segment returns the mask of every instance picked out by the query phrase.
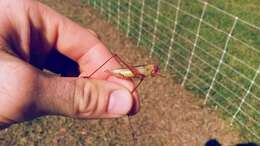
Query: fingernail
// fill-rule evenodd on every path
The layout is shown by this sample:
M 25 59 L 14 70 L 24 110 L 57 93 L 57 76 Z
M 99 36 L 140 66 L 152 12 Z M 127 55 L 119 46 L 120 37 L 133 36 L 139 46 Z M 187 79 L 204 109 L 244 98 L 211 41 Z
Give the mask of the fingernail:
M 108 110 L 109 113 L 114 114 L 126 115 L 130 110 L 132 106 L 133 100 L 132 102 L 132 97 L 131 93 L 127 90 L 122 89 L 120 90 L 116 90 L 111 93 L 109 101 Z

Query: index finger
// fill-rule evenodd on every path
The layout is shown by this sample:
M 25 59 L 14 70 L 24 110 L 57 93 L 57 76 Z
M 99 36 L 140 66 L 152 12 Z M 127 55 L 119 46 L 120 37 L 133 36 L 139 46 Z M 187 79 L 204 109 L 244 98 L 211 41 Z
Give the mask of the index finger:
M 55 43 L 54 45 L 60 53 L 70 58 L 78 63 L 80 67 L 80 71 L 86 75 L 90 74 L 110 58 L 112 55 L 111 53 L 97 37 L 92 32 L 88 30 L 83 28 L 79 25 L 65 17 L 55 12 L 55 11 L 44 5 L 39 3 L 38 7 L 39 14 L 41 15 L 42 21 L 46 31 L 45 35 L 49 41 Z M 102 68 L 93 75 L 94 78 L 105 79 L 110 75 L 104 72 L 105 70 L 120 67 L 119 63 L 115 59 L 111 59 L 110 61 L 105 64 Z M 57 36 L 54 38 L 51 36 Z

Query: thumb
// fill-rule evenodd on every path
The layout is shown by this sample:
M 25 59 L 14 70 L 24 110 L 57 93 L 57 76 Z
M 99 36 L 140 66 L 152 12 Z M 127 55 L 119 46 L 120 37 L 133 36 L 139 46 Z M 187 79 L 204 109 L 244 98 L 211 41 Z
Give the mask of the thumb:
M 58 77 L 56 76 L 42 75 L 39 80 L 38 97 L 36 101 L 36 107 L 42 112 L 46 114 L 63 115 L 72 117 L 83 118 L 114 118 L 122 116 L 128 114 L 132 107 L 133 102 L 132 95 L 128 89 L 118 84 L 103 80 L 99 80 L 78 78 L 72 78 Z

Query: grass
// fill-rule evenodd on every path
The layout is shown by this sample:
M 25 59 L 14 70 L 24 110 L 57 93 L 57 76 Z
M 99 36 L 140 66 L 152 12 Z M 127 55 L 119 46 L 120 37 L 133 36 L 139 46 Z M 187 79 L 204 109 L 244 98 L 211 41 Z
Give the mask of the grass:
M 227 120 L 231 120 L 232 116 L 236 113 L 241 102 L 247 91 L 252 83 L 251 82 L 256 75 L 256 71 L 260 65 L 260 30 L 249 25 L 243 21 L 254 25 L 260 27 L 260 0 L 226 0 L 208 1 L 210 5 L 207 6 L 203 18 L 203 23 L 200 24 L 200 29 L 196 47 L 193 47 L 196 38 L 196 34 L 200 21 L 195 18 L 200 18 L 203 10 L 204 4 L 197 0 L 181 0 L 180 5 L 180 10 L 178 16 L 178 22 L 174 36 L 174 41 L 172 45 L 171 56 L 169 63 L 168 70 L 173 71 L 177 76 L 174 78 L 181 84 L 186 73 L 192 51 L 194 50 L 190 71 L 185 82 L 185 87 L 204 99 L 208 92 L 218 67 L 219 71 L 216 76 L 212 89 L 209 93 L 209 99 L 207 103 L 211 106 L 218 106 Z M 148 49 L 154 48 L 153 54 L 161 59 L 161 66 L 164 67 L 168 56 L 172 35 L 172 30 L 175 26 L 176 8 L 178 4 L 178 0 L 161 0 L 158 18 L 158 23 L 156 25 L 156 20 L 157 0 L 145 0 L 142 26 L 141 31 L 140 44 Z M 135 0 L 131 0 L 132 4 L 130 7 L 130 23 L 128 23 L 128 15 L 129 5 L 128 1 L 120 1 L 120 7 L 118 7 L 118 0 L 112 0 L 108 1 L 102 0 L 81 0 L 83 4 L 90 3 L 93 7 L 102 11 L 104 16 L 116 25 L 118 25 L 121 31 L 127 32 L 130 27 L 129 36 L 137 41 L 140 34 L 140 20 L 142 8 L 142 1 Z M 260 96 L 260 75 L 258 74 L 252 87 L 249 94 L 245 97 L 245 102 L 242 106 L 241 110 L 237 115 L 235 119 L 236 126 L 240 128 L 241 134 L 246 140 L 259 142 L 260 132 L 260 104 L 259 100 Z M 235 19 L 235 18 L 220 10 L 223 10 L 240 18 L 237 22 L 232 33 L 232 36 L 227 44 L 226 52 L 223 57 L 223 63 L 219 65 L 227 39 Z M 118 9 L 120 18 L 118 24 Z M 154 30 L 155 24 L 157 27 L 157 31 Z

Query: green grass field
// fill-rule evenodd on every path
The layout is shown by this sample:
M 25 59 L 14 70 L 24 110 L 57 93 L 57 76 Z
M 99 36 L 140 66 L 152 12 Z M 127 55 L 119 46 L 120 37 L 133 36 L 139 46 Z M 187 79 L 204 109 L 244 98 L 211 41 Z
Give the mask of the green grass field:
M 134 39 L 137 43 L 146 48 L 152 50 L 152 55 L 160 58 L 162 67 L 173 73 L 174 77 L 179 83 L 183 83 L 186 88 L 192 91 L 204 100 L 206 96 L 208 97 L 207 104 L 213 107 L 217 107 L 225 119 L 232 121 L 233 116 L 236 127 L 240 128 L 241 134 L 245 139 L 260 142 L 260 76 L 258 72 L 260 65 L 260 0 L 224 0 L 208 1 L 209 5 L 205 5 L 203 1 L 195 0 L 161 0 L 159 4 L 157 0 L 145 0 L 142 6 L 142 0 L 124 0 L 89 0 L 82 0 L 82 4 L 89 4 L 100 11 L 104 17 L 113 23 L 122 31 L 126 33 L 129 37 Z M 238 21 L 232 15 L 238 16 Z M 186 75 L 185 83 L 183 82 Z

